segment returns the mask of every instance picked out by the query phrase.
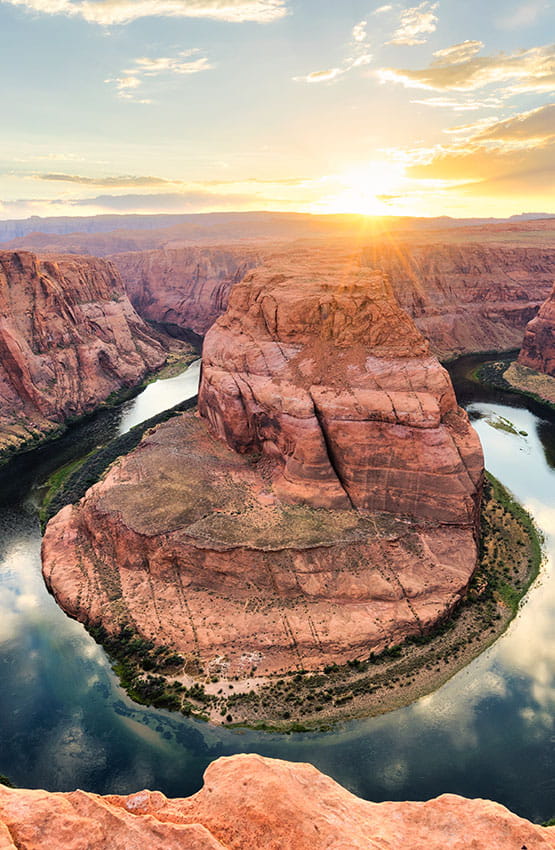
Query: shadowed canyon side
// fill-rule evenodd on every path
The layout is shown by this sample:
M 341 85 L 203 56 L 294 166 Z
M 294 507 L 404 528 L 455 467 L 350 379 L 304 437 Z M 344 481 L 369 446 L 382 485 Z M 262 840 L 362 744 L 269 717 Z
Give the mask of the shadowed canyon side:
M 366 248 L 349 250 L 347 243 L 332 242 L 333 249 L 346 265 L 361 262 L 371 268 L 380 269 L 389 275 L 395 296 L 430 342 L 433 353 L 440 357 L 490 350 L 507 350 L 520 347 L 525 327 L 549 293 L 555 273 L 555 248 L 550 243 L 535 245 L 505 244 L 453 244 L 441 241 L 426 243 L 412 233 L 404 238 L 377 236 Z M 287 262 L 290 256 L 304 253 L 306 257 L 330 254 L 330 243 L 315 242 L 311 245 L 232 245 L 217 247 L 180 247 L 113 255 L 112 259 L 119 269 L 132 303 L 143 318 L 177 326 L 202 335 L 226 309 L 231 287 L 253 266 L 266 262 Z
M 5 850 L 37 850 L 46 846 L 78 850 L 132 847 L 136 850 L 150 850 L 154 847 L 196 850 L 322 850 L 329 848 L 349 850 L 398 850 L 402 847 L 412 850 L 466 850 L 469 846 L 476 850 L 548 850 L 555 847 L 555 829 L 538 826 L 514 814 L 498 803 L 446 794 L 426 802 L 368 802 L 358 798 L 311 765 L 264 758 L 257 755 L 238 755 L 216 760 L 206 769 L 203 788 L 190 798 L 167 799 L 161 792 L 142 791 L 126 796 L 100 796 L 80 791 L 53 794 L 45 791 L 12 790 L 0 786 L 0 843 Z
M 229 292 L 232 286 L 243 278 L 247 271 L 261 261 L 258 253 L 243 247 L 230 246 L 219 249 L 195 247 L 178 249 L 167 248 L 156 251 L 141 251 L 113 255 L 113 261 L 124 279 L 127 293 L 134 307 L 143 318 L 160 324 L 170 331 L 188 330 L 202 337 L 214 322 L 226 309 Z
M 131 306 L 117 271 L 109 262 L 89 257 L 49 256 L 45 259 L 26 252 L 0 252 L 0 450 L 14 450 L 30 440 L 44 436 L 69 418 L 91 411 L 114 391 L 133 386 L 148 372 L 162 365 L 167 357 L 162 345 Z
M 77 619 L 115 633 L 124 624 L 158 645 L 167 645 L 184 655 L 186 671 L 249 678 L 300 669 L 315 670 L 380 650 L 411 635 L 419 635 L 447 616 L 465 593 L 477 562 L 477 524 L 483 469 L 481 447 L 465 413 L 458 408 L 449 378 L 408 316 L 398 306 L 383 274 L 359 268 L 348 269 L 330 259 L 302 266 L 298 262 L 256 269 L 234 288 L 227 313 L 213 326 L 205 341 L 199 409 L 202 419 L 189 412 L 168 422 L 146 436 L 136 450 L 117 462 L 77 505 L 65 507 L 48 525 L 43 543 L 43 572 L 60 605 Z
M 518 360 L 520 364 L 541 372 L 555 378 L 555 283 L 550 295 L 540 308 L 537 316 L 528 323 Z

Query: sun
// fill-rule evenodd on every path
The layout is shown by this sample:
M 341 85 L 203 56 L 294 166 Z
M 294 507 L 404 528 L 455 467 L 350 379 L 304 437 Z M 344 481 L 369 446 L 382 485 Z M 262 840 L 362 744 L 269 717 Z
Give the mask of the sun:
M 403 164 L 389 161 L 390 160 L 377 160 L 347 170 L 329 179 L 336 191 L 322 198 L 318 205 L 319 212 L 334 213 L 348 213 L 372 216 L 394 215 L 403 199 L 402 188 L 405 180 Z

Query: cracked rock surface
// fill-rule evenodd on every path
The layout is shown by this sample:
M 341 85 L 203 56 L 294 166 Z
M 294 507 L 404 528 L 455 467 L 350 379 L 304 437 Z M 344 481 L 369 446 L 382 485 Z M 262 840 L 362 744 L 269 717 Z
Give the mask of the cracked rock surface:
M 428 344 L 396 302 L 382 273 L 317 263 L 300 267 L 258 268 L 234 288 L 227 313 L 211 329 L 205 340 L 198 415 L 189 412 L 158 427 L 129 455 L 120 459 L 77 505 L 65 507 L 48 525 L 43 544 L 43 572 L 60 605 L 79 620 L 115 631 L 124 622 L 156 643 L 171 646 L 209 673 L 248 677 L 255 666 L 259 677 L 301 668 L 314 670 L 366 655 L 426 630 L 448 615 L 463 596 L 476 566 L 476 527 L 483 468 L 480 444 L 464 412 L 458 409 L 448 374 L 428 352 Z

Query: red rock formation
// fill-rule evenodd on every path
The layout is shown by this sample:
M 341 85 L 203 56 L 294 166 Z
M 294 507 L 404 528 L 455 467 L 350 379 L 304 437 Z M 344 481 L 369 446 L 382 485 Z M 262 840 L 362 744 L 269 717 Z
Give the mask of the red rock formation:
M 337 259 L 352 264 L 354 255 L 361 258 L 363 264 L 385 271 L 389 275 L 396 298 L 431 343 L 432 351 L 440 357 L 485 350 L 505 350 L 519 347 L 523 330 L 549 292 L 555 272 L 555 248 L 547 246 L 427 243 L 417 234 L 402 239 L 377 237 L 362 251 L 336 242 Z M 231 287 L 250 267 L 277 257 L 280 263 L 301 250 L 298 246 L 250 245 L 220 247 L 181 247 L 114 255 L 112 259 L 120 271 L 133 305 L 144 318 L 176 325 L 202 335 L 226 308 Z M 304 248 L 307 258 L 330 252 L 330 244 L 315 243 Z
M 0 448 L 15 448 L 31 436 L 44 434 L 66 419 L 90 411 L 113 391 L 136 384 L 145 373 L 163 364 L 166 355 L 160 343 L 132 308 L 117 272 L 108 262 L 91 258 L 50 256 L 45 260 L 28 253 L 0 252 Z
M 80 791 L 57 793 L 0 788 L 0 846 L 6 850 L 40 850 L 46 847 L 68 850 L 114 850 L 163 848 L 167 850 L 325 850 L 454 850 L 547 850 L 555 848 L 555 829 L 541 827 L 515 815 L 498 803 L 446 794 L 426 802 L 385 802 L 377 804 L 359 799 L 309 764 L 297 764 L 250 755 L 237 755 L 215 761 L 206 769 L 204 787 L 190 798 L 168 799 L 159 792 L 143 791 L 127 796 L 100 796 Z
M 335 267 L 329 263 L 256 270 L 235 288 L 228 312 L 206 336 L 200 410 L 219 439 L 210 434 L 204 422 L 191 414 L 170 421 L 146 437 L 136 451 L 119 461 L 79 504 L 65 508 L 48 524 L 43 543 L 43 573 L 61 607 L 86 624 L 102 624 L 112 632 L 125 622 L 156 643 L 170 645 L 208 671 L 247 677 L 254 666 L 260 676 L 299 668 L 312 669 L 366 655 L 428 629 L 447 615 L 464 595 L 476 563 L 475 528 L 482 473 L 481 445 L 465 414 L 457 408 L 449 376 L 428 352 L 428 345 L 394 299 L 382 274 Z
M 555 377 L 555 284 L 550 295 L 542 305 L 536 317 L 528 323 L 518 360 L 523 365 L 540 372 Z
M 441 358 L 471 352 L 514 349 L 520 346 L 523 329 L 549 291 L 555 272 L 555 249 L 553 245 L 497 244 L 427 244 L 410 239 L 403 242 L 377 241 L 363 251 L 363 261 L 373 268 L 379 268 L 389 275 L 393 289 L 401 307 L 409 313 L 425 337 L 429 339 L 433 352 Z
M 274 486 L 282 498 L 329 508 L 380 511 L 457 524 L 471 523 L 476 519 L 483 464 L 480 444 L 464 413 L 457 406 L 451 381 L 408 316 L 397 306 L 389 284 L 381 273 L 342 267 L 341 263 L 318 268 L 280 263 L 279 267 L 257 268 L 235 287 L 226 313 L 205 337 L 199 409 L 215 434 L 238 452 L 263 452 L 274 460 Z
M 190 330 L 199 335 L 204 335 L 210 326 L 225 310 L 230 289 L 236 282 L 240 281 L 248 270 L 259 263 L 259 257 L 254 249 L 232 247 L 210 248 L 191 247 L 186 249 L 176 249 L 166 248 L 161 250 L 116 254 L 113 259 L 125 282 L 126 290 L 134 307 L 143 318 L 159 323 L 170 328 Z

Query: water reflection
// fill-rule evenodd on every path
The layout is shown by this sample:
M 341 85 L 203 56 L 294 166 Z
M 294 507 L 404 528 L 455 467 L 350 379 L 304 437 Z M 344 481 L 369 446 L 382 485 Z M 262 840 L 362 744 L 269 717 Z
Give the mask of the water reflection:
M 249 731 L 233 732 L 133 704 L 119 688 L 106 657 L 80 625 L 66 618 L 45 591 L 40 574 L 40 541 L 36 518 L 30 506 L 13 506 L 1 514 L 0 573 L 0 708 L 0 770 L 21 785 L 63 790 L 78 786 L 102 793 L 130 792 L 144 786 L 156 787 L 171 795 L 187 795 L 199 787 L 206 764 L 219 755 L 246 751 L 313 763 L 354 792 L 370 799 L 423 799 L 448 791 L 500 800 L 518 813 L 539 821 L 555 815 L 554 777 L 555 641 L 555 583 L 552 576 L 555 547 L 555 472 L 547 454 L 555 439 L 555 426 L 523 407 L 483 396 L 470 410 L 484 445 L 487 465 L 533 513 L 546 536 L 547 562 L 538 581 L 506 635 L 435 693 L 402 710 L 384 716 L 343 724 L 331 732 L 282 736 Z M 502 415 L 527 436 L 493 428 L 488 421 Z

